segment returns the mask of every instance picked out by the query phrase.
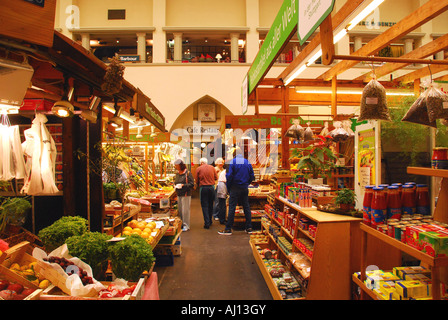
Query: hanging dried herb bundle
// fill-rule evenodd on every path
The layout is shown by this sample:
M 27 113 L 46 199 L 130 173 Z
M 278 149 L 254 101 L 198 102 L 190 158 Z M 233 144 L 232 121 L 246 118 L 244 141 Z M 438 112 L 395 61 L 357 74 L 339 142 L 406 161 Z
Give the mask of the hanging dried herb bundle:
M 387 106 L 387 101 L 385 88 L 374 78 L 367 84 L 363 90 L 361 100 L 360 116 L 358 121 L 369 120 L 391 120 L 389 114 Z
M 431 127 L 437 128 L 437 124 L 435 120 L 431 121 L 429 120 L 427 104 L 427 90 L 419 96 L 409 109 L 405 115 L 402 119 L 402 121 L 419 124 Z
M 110 63 L 107 67 L 106 73 L 104 77 L 104 82 L 101 87 L 106 94 L 111 95 L 118 93 L 122 88 L 122 83 L 125 66 L 120 62 L 118 55 L 114 55 L 116 56 L 109 58 Z
M 285 136 L 292 138 L 298 141 L 299 141 L 303 140 L 304 132 L 304 130 L 302 126 L 296 121 L 294 121 L 294 124 L 290 126 L 287 130 L 285 134 Z
M 434 122 L 438 119 L 448 119 L 448 99 L 447 95 L 440 90 L 436 88 L 431 84 L 429 88 L 427 89 L 426 94 L 426 101 L 429 121 Z

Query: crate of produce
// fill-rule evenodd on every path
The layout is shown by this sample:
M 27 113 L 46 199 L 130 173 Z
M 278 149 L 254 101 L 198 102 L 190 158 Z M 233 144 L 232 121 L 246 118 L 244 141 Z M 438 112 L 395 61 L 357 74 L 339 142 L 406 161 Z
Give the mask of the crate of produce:
M 21 227 L 20 232 L 20 233 L 16 234 L 4 239 L 3 240 L 8 243 L 10 247 L 12 247 L 20 243 L 25 241 L 29 242 L 32 247 L 37 247 L 42 249 L 45 247 L 44 246 L 41 240 L 35 235 L 27 230 Z
M 31 287 L 27 281 L 22 277 L 18 275 L 13 272 L 9 273 L 7 268 L 1 265 L 0 266 L 0 300 L 38 300 L 42 292 L 42 289 L 38 289 Z
M 122 283 L 118 284 L 114 282 L 106 281 L 101 281 L 105 289 L 98 292 L 97 296 L 83 297 L 73 296 L 64 292 L 58 287 L 53 285 L 48 288 L 42 292 L 40 296 L 40 300 L 141 300 L 143 296 L 146 282 L 146 278 L 140 278 L 138 282 L 126 282 L 126 284 Z
M 50 280 L 46 278 L 42 269 L 37 260 L 32 255 L 33 247 L 29 242 L 24 241 L 10 248 L 3 253 L 1 265 L 2 269 L 2 273 L 13 279 L 23 279 L 22 285 L 23 284 L 30 288 L 37 289 L 46 289 L 50 284 Z

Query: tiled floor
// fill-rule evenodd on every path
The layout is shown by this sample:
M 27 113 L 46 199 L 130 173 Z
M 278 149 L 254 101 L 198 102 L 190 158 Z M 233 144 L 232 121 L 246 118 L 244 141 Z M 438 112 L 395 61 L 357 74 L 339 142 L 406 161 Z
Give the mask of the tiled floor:
M 159 295 L 161 300 L 272 300 L 272 297 L 255 261 L 249 243 L 249 235 L 241 228 L 236 228 L 231 236 L 220 235 L 216 232 L 224 227 L 215 220 L 209 230 L 203 228 L 203 219 L 199 199 L 193 196 L 191 203 L 191 230 L 181 234 L 181 244 L 182 252 L 180 256 L 174 256 L 174 266 L 160 267 L 155 267 L 154 270 L 157 274 L 159 283 Z

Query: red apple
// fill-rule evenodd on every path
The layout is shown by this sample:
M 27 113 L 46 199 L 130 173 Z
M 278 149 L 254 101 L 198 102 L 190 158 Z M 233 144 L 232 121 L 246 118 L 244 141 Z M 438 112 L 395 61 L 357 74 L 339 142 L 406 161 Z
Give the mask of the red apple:
M 17 283 L 12 283 L 14 284 L 10 284 L 7 288 L 7 290 L 15 291 L 15 292 L 19 294 L 23 291 L 24 287 L 21 284 Z
M 0 280 L 0 291 L 3 290 L 4 290 L 9 286 L 10 282 L 7 280 Z
M 16 292 L 15 291 L 7 290 L 3 290 L 1 291 L 0 292 L 0 297 L 4 299 L 5 300 L 13 300 L 13 299 L 16 294 Z

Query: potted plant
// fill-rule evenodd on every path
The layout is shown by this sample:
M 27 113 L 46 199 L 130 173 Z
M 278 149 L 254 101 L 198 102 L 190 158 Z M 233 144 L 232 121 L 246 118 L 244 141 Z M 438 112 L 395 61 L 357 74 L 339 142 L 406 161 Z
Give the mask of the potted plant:
M 7 198 L 1 203 L 0 208 L 0 232 L 1 234 L 6 227 L 11 233 L 18 233 L 21 227 L 24 223 L 29 211 L 32 207 L 30 202 L 26 198 L 22 197 L 10 197 L 12 198 Z
M 322 184 L 323 180 L 323 177 L 331 176 L 331 172 L 335 165 L 337 157 L 330 148 L 329 146 L 333 138 L 318 135 L 316 140 L 304 148 L 298 148 L 293 150 L 291 158 L 296 158 L 300 159 L 297 164 L 296 169 L 310 172 L 310 177 L 313 179 L 322 179 L 318 182 L 309 179 L 307 183 L 314 184 Z
M 356 199 L 356 195 L 354 191 L 350 189 L 346 188 L 344 188 L 336 192 L 336 196 L 334 200 L 335 205 L 338 205 L 341 210 L 346 211 L 352 210 L 354 207 Z

